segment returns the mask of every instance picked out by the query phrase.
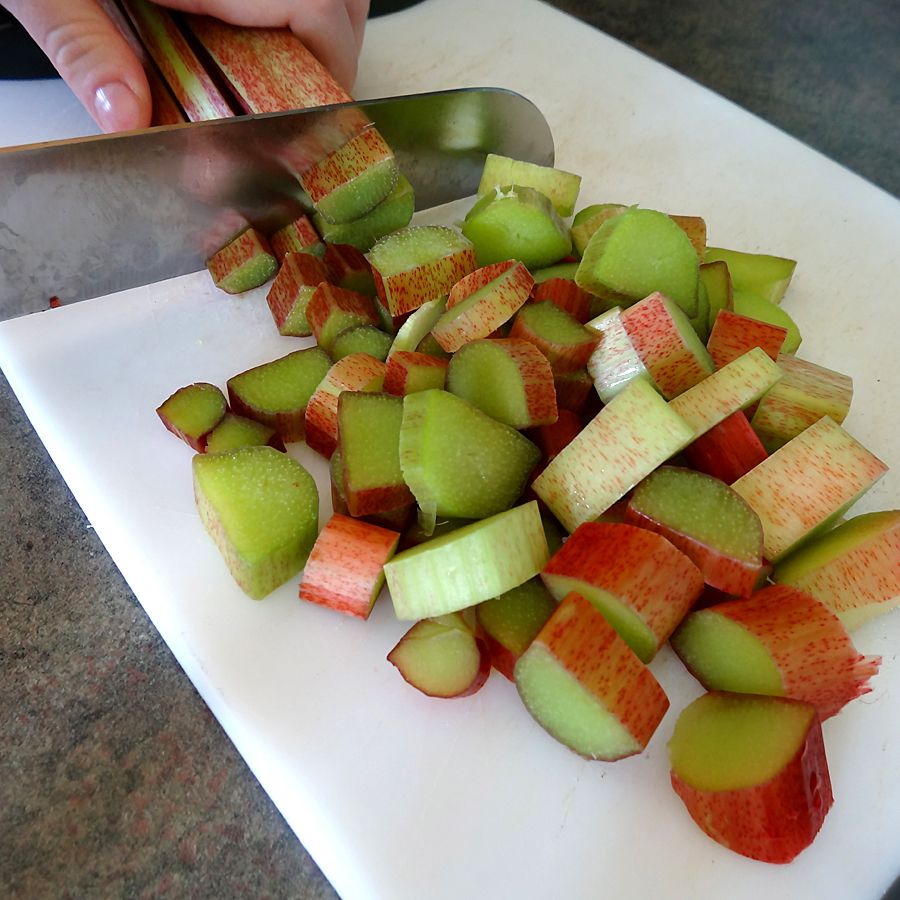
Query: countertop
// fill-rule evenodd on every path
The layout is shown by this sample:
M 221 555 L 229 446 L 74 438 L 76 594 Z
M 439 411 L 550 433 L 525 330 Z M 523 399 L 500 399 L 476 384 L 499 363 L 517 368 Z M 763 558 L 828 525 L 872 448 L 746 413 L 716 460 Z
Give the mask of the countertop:
M 11 897 L 267 897 L 324 898 L 336 895 L 255 780 L 150 623 L 63 482 L 4 379 L 0 378 L 0 705 L 0 895 Z M 571 1 L 554 4 L 722 94 L 895 194 L 900 193 L 900 65 L 895 51 L 900 34 L 900 9 L 888 0 L 863 0 L 850 6 L 834 0 L 750 4 L 637 0 L 603 4 Z M 112 423 L 109 440 L 118 440 Z

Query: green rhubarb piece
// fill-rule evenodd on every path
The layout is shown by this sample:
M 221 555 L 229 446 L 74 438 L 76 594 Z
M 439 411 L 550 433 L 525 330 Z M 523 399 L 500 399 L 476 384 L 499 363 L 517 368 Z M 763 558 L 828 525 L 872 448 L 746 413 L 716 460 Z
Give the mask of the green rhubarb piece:
M 682 711 L 676 723 L 668 748 L 672 768 L 682 781 L 700 791 L 735 791 L 768 783 L 786 768 L 803 746 L 816 715 L 815 708 L 810 704 L 776 698 L 722 693 L 708 693 L 696 699 Z
M 314 479 L 302 466 L 290 457 L 270 447 L 251 447 L 224 453 L 194 456 L 193 473 L 195 496 L 201 520 L 222 554 L 235 581 L 251 598 L 260 599 L 297 574 L 303 567 L 315 541 L 318 527 L 318 495 Z
M 485 633 L 516 657 L 522 654 L 549 618 L 556 606 L 556 601 L 546 588 L 540 578 L 536 577 L 498 596 L 482 602 L 476 608 L 478 622 Z
M 530 332 L 540 336 L 542 340 L 560 349 L 583 347 L 586 343 L 595 339 L 595 333 L 587 329 L 570 314 L 552 302 L 543 301 L 535 303 L 529 303 L 522 307 L 517 316 Z M 553 363 L 557 360 L 551 358 L 549 362 Z
M 729 271 L 732 285 L 735 290 L 754 294 L 775 304 L 780 303 L 792 278 L 796 265 L 796 261 L 789 259 L 770 255 L 745 252 L 713 247 L 708 247 L 704 258 L 706 263 L 720 260 L 725 262 Z
M 166 428 L 194 449 L 202 452 L 206 445 L 209 433 L 216 427 L 226 414 L 227 406 L 225 396 L 217 386 L 206 383 L 196 383 L 181 388 L 163 402 L 156 411 Z
M 235 412 L 274 427 L 285 441 L 302 440 L 304 413 L 309 400 L 332 365 L 331 359 L 322 348 L 313 347 L 292 352 L 283 357 L 248 370 L 230 378 L 227 385 L 231 408 Z
M 506 341 L 478 340 L 465 344 L 452 356 L 446 372 L 446 389 L 498 421 L 517 429 L 525 428 L 535 424 L 535 410 L 529 401 L 536 391 L 535 383 L 525 384 L 521 366 L 505 347 Z M 556 419 L 555 396 L 545 410 L 549 415 L 551 406 L 554 421 Z M 552 373 L 547 365 L 545 375 L 552 394 Z
M 546 196 L 552 203 L 557 213 L 563 217 L 572 215 L 581 185 L 581 177 L 563 170 L 518 160 L 495 154 L 489 153 L 486 158 L 481 180 L 477 192 L 479 196 L 484 196 L 496 188 L 508 185 L 519 185 L 537 190 Z
M 416 351 L 423 339 L 430 334 L 431 330 L 446 310 L 447 296 L 428 301 L 410 314 L 397 331 L 388 355 L 400 350 L 407 351 Z
M 310 336 L 312 332 L 306 316 L 306 311 L 310 300 L 316 290 L 316 286 L 310 285 L 304 285 L 299 288 L 296 299 L 282 325 L 279 329 L 279 333 L 284 336 L 295 336 L 299 337 Z
M 386 236 L 374 245 L 366 256 L 371 266 L 377 270 L 383 278 L 392 275 L 405 272 L 433 261 L 452 255 L 468 248 L 471 243 L 456 230 L 445 226 L 426 226 L 409 226 Z
M 462 527 L 397 554 L 383 567 L 397 618 L 403 620 L 422 619 L 460 610 L 501 594 L 536 576 L 550 558 L 537 503 L 532 501 Z
M 394 338 L 374 325 L 361 324 L 347 329 L 339 333 L 331 343 L 330 354 L 335 361 L 355 353 L 365 353 L 385 362 Z
M 701 264 L 699 268 L 699 282 L 704 287 L 709 306 L 707 320 L 707 334 L 711 331 L 719 312 L 725 309 L 731 310 L 733 306 L 731 281 L 727 266 L 722 260 Z
M 782 696 L 784 692 L 782 676 L 769 651 L 758 638 L 740 624 L 712 609 L 706 609 L 688 615 L 670 638 L 672 647 L 688 668 L 702 684 L 721 690 L 776 696 Z
M 752 563 L 759 562 L 762 543 L 762 527 L 758 517 L 741 497 L 728 486 L 714 477 L 688 469 L 671 466 L 661 466 L 641 482 L 632 495 L 629 506 L 644 516 L 669 528 L 692 537 L 728 556 Z
M 711 306 L 707 289 L 702 279 L 698 284 L 697 311 L 694 316 L 689 317 L 690 324 L 699 340 L 705 345 L 709 338 L 710 327 L 709 320 Z
M 278 263 L 265 237 L 253 228 L 248 228 L 236 237 L 207 261 L 207 267 L 217 288 L 232 294 L 244 293 L 263 284 L 277 273 Z
M 488 517 L 508 508 L 518 499 L 525 487 L 528 477 L 540 458 L 540 451 L 534 444 L 514 429 L 493 419 L 465 401 L 446 391 L 434 389 L 409 394 L 404 397 L 403 423 L 400 434 L 400 462 L 404 477 L 421 508 L 440 516 L 475 519 Z
M 571 239 L 567 227 L 545 195 L 531 188 L 515 185 L 496 188 L 476 202 L 467 215 L 462 227 L 463 234 L 474 244 L 478 265 L 482 266 L 511 259 L 518 259 L 530 269 L 545 267 L 555 263 L 571 251 Z
M 653 210 L 633 207 L 605 221 L 593 235 L 585 248 L 576 276 L 576 283 L 587 291 L 603 296 L 610 293 L 627 301 L 638 301 L 658 290 L 680 306 L 689 317 L 697 314 L 698 275 L 699 263 L 695 249 L 685 233 L 667 214 Z
M 400 465 L 401 424 L 404 416 L 404 407 L 402 398 L 382 393 L 344 391 L 340 396 L 338 408 L 338 429 L 342 459 L 344 495 L 352 515 L 369 515 L 395 508 L 412 501 Z
M 796 352 L 801 343 L 802 339 L 798 326 L 785 310 L 773 302 L 761 296 L 736 288 L 733 292 L 733 311 L 738 314 L 787 329 L 787 333 L 781 352 L 787 354 Z
M 571 234 L 573 243 L 573 252 L 580 258 L 582 257 L 586 246 L 593 235 L 605 221 L 625 211 L 627 207 L 623 205 L 611 203 L 604 203 L 591 205 L 579 211 L 572 220 Z
M 439 344 L 434 336 L 429 332 L 421 341 L 416 348 L 416 351 L 422 353 L 440 358 L 449 360 L 452 354 L 448 352 Z
M 275 429 L 249 418 L 231 413 L 227 413 L 221 421 L 209 435 L 206 446 L 206 453 L 219 453 L 239 449 L 244 447 L 269 445 L 275 435 Z
M 401 173 L 396 185 L 389 195 L 371 210 L 357 219 L 339 224 L 330 222 L 319 213 L 314 214 L 313 222 L 325 241 L 329 243 L 351 245 L 364 252 L 368 251 L 379 238 L 408 225 L 414 212 L 415 200 L 412 185 Z

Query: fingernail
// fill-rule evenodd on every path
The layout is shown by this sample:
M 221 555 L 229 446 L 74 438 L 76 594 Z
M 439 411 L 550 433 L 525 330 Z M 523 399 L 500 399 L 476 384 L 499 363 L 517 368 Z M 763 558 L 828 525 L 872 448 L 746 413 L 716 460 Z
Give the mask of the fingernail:
M 106 133 L 136 128 L 139 111 L 138 99 L 132 90 L 123 82 L 113 82 L 96 89 L 94 100 L 95 119 Z

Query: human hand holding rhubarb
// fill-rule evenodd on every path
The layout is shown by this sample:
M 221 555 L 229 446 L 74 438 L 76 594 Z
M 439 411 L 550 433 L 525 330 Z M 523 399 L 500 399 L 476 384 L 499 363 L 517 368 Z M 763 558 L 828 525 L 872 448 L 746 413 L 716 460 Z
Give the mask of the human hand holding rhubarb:
M 102 129 L 108 132 L 148 127 L 151 115 L 150 90 L 140 62 L 105 11 L 101 0 L 4 0 L 3 5 L 19 19 Z M 354 81 L 369 4 L 367 0 L 203 0 L 162 0 L 162 5 L 187 12 L 210 15 L 233 24 L 255 27 L 289 27 L 331 72 L 339 83 L 349 89 Z

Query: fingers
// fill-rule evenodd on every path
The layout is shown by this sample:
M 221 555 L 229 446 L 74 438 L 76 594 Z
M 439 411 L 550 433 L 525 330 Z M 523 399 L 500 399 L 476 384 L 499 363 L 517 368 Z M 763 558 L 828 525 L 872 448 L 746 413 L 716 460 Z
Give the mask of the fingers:
M 184 11 L 211 15 L 233 24 L 255 27 L 289 27 L 329 71 L 342 86 L 349 90 L 355 81 L 358 57 L 362 44 L 369 4 L 368 0 L 258 0 L 252 4 L 242 0 L 159 0 L 164 5 Z
M 150 120 L 151 103 L 148 85 L 140 63 L 110 20 L 93 0 L 5 0 L 4 5 L 21 23 L 46 54 L 69 86 L 91 114 L 101 129 L 107 132 L 147 127 Z

